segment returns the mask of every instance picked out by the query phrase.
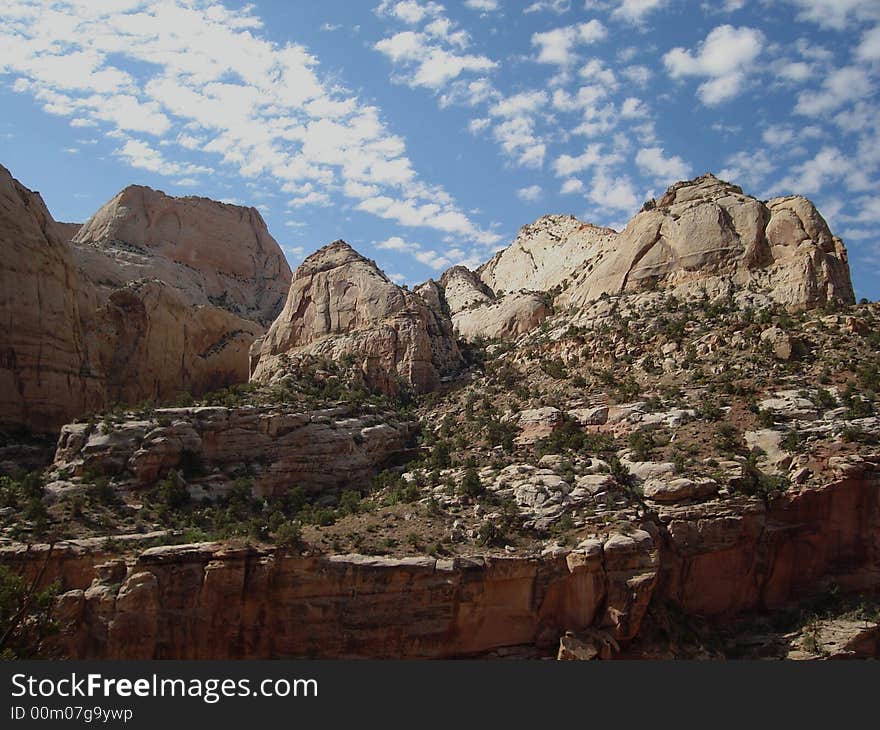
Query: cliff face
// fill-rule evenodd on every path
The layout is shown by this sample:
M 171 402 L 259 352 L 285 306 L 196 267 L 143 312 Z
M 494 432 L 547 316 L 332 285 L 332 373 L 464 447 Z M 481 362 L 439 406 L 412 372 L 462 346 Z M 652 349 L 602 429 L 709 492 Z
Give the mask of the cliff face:
M 57 227 L 40 196 L 24 187 L 0 166 L 0 248 L 3 254 L 0 264 L 0 426 L 28 425 L 38 430 L 50 429 L 101 403 L 101 386 L 87 366 L 87 346 L 82 326 L 78 293 L 82 285 L 61 230 Z
M 759 289 L 774 302 L 795 308 L 811 306 L 833 300 L 848 304 L 855 303 L 844 247 L 809 201 L 801 197 L 777 198 L 764 203 L 744 194 L 741 189 L 707 174 L 695 180 L 676 184 L 649 209 L 636 216 L 621 234 L 610 239 L 611 246 L 601 249 L 586 270 L 578 273 L 567 292 L 562 295 L 560 303 L 581 305 L 602 295 L 638 290 L 645 286 L 680 287 L 692 291 L 701 287 L 710 291 L 721 291 L 730 283 L 738 287 Z
M 76 417 L 116 404 L 166 400 L 186 391 L 196 395 L 248 379 L 248 348 L 280 310 L 290 278 L 289 266 L 256 210 L 195 198 L 172 198 L 149 188 L 130 187 L 118 194 L 83 226 L 55 223 L 38 194 L 29 191 L 0 167 L 0 238 L 5 256 L 0 264 L 0 314 L 4 322 L 0 345 L 0 426 L 23 426 L 36 431 L 52 431 Z
M 186 476 L 190 490 L 199 498 L 223 492 L 241 473 L 253 474 L 256 495 L 279 495 L 297 486 L 313 494 L 364 485 L 376 470 L 406 453 L 415 425 L 382 413 L 356 415 L 349 406 L 303 412 L 281 407 L 204 407 L 158 409 L 152 416 L 126 421 L 111 430 L 87 422 L 63 426 L 51 472 L 58 479 L 49 488 L 56 492 L 72 486 L 67 480 L 83 475 L 98 474 L 115 478 L 131 490 L 151 485 L 174 470 L 193 471 Z
M 370 261 L 358 254 L 345 242 L 337 241 L 307 258 L 295 273 L 284 309 L 263 340 L 255 345 L 253 380 L 266 383 L 285 374 L 284 358 L 308 354 L 335 360 L 355 357 L 370 387 L 385 393 L 397 392 L 397 377 L 419 392 L 427 392 L 438 386 L 441 376 L 455 371 L 462 361 L 447 320 L 416 295 L 394 284 Z
M 208 543 L 147 549 L 126 563 L 80 546 L 0 549 L 0 559 L 32 574 L 45 567 L 44 582 L 62 578 L 65 590 L 59 605 L 65 651 L 74 658 L 447 657 L 478 655 L 520 645 L 547 652 L 565 631 L 587 632 L 623 646 L 639 637 L 645 615 L 651 606 L 677 605 L 687 616 L 722 617 L 753 609 L 775 609 L 833 582 L 847 590 L 880 587 L 880 475 L 877 458 L 832 483 L 788 495 L 768 509 L 759 499 L 736 505 L 713 502 L 661 510 L 658 522 L 589 539 L 572 549 L 558 548 L 535 557 L 413 558 L 373 558 L 351 555 L 305 557 Z
M 144 186 L 129 186 L 111 199 L 81 227 L 71 241 L 75 261 L 105 295 L 130 281 L 148 278 L 159 279 L 179 291 L 184 300 L 195 306 L 213 305 L 267 327 L 281 311 L 292 274 L 280 248 L 257 210 L 197 197 L 176 198 Z

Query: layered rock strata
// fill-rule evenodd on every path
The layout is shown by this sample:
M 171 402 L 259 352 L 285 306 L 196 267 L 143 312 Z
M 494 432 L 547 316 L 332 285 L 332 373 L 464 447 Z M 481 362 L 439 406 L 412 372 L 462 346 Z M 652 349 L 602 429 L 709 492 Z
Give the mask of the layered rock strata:
M 256 495 L 278 495 L 297 486 L 311 493 L 365 485 L 378 469 L 406 455 L 416 425 L 382 413 L 354 415 L 348 406 L 305 412 L 281 408 L 207 407 L 160 409 L 143 419 L 130 419 L 111 427 L 93 423 L 66 424 L 62 429 L 51 473 L 56 480 L 48 485 L 49 492 L 65 491 L 76 484 L 75 476 L 104 475 L 136 488 L 153 484 L 173 471 L 181 470 L 196 496 L 204 496 L 226 488 L 237 476 L 251 475 Z
M 42 569 L 44 583 L 61 578 L 64 590 L 59 602 L 64 651 L 73 657 L 130 658 L 401 657 L 473 656 L 524 645 L 548 652 L 566 631 L 599 631 L 621 648 L 638 636 L 649 607 L 674 605 L 686 614 L 718 618 L 754 609 L 774 609 L 834 584 L 848 591 L 880 587 L 880 458 L 845 465 L 837 479 L 823 486 L 789 493 L 769 506 L 757 498 L 723 502 L 713 500 L 659 508 L 657 520 L 584 540 L 575 548 L 559 548 L 534 557 L 388 558 L 347 555 L 310 557 L 209 543 L 152 548 L 124 561 L 78 545 L 0 548 L 0 560 L 32 576 Z

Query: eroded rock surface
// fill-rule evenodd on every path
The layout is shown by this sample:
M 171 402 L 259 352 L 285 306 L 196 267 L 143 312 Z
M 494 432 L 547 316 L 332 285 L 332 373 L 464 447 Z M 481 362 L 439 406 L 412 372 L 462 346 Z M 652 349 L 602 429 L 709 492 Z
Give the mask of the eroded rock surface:
M 198 198 L 172 198 L 149 188 L 132 186 L 119 193 L 84 225 L 55 223 L 40 198 L 0 167 L 0 226 L 4 255 L 0 266 L 2 331 L 0 343 L 0 424 L 51 432 L 73 418 L 114 404 L 169 400 L 182 393 L 199 394 L 248 379 L 248 348 L 281 309 L 291 275 L 283 254 L 257 211 Z
M 279 495 L 297 487 L 312 493 L 365 485 L 376 471 L 403 455 L 409 447 L 415 424 L 380 413 L 353 416 L 349 406 L 306 412 L 280 408 L 233 407 L 206 407 L 159 409 L 147 418 L 124 420 L 117 424 L 75 423 L 62 428 L 52 472 L 57 481 L 49 486 L 50 490 L 62 489 L 72 478 L 100 474 L 135 489 L 153 484 L 173 471 L 181 470 L 193 494 L 203 496 L 227 489 L 237 476 L 252 475 L 256 495 Z
M 401 380 L 419 392 L 427 392 L 437 387 L 442 376 L 453 373 L 461 364 L 461 357 L 447 319 L 426 304 L 421 297 L 394 284 L 369 260 L 363 257 L 342 241 L 338 241 L 309 256 L 295 272 L 285 307 L 263 340 L 255 345 L 253 357 L 253 379 L 259 382 L 267 382 L 284 374 L 286 359 L 307 353 L 336 361 L 350 357 L 361 369 L 371 388 L 386 393 L 397 393 Z

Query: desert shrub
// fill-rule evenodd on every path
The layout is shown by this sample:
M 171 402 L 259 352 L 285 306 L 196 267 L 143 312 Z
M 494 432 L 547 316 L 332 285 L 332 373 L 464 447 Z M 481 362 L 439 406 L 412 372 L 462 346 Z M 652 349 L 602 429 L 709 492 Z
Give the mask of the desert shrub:
M 724 416 L 724 411 L 715 400 L 706 398 L 708 399 L 701 400 L 696 409 L 696 414 L 698 418 L 709 421 L 718 421 Z
M 725 422 L 718 425 L 715 432 L 715 444 L 719 451 L 725 454 L 737 454 L 741 449 L 742 438 L 740 433 L 732 423 Z
M 629 447 L 633 454 L 633 458 L 637 461 L 650 461 L 653 450 L 656 446 L 654 436 L 650 431 L 638 430 L 631 433 L 628 440 Z
M 45 655 L 45 640 L 57 632 L 57 626 L 52 617 L 52 608 L 60 587 L 57 582 L 43 589 L 38 589 L 35 581 L 30 583 L 23 577 L 14 573 L 5 566 L 0 566 L 0 660 L 37 658 Z
M 302 545 L 302 531 L 301 524 L 296 521 L 286 521 L 274 531 L 274 539 L 277 545 L 284 548 L 293 549 L 299 549 Z
M 742 465 L 741 477 L 737 490 L 749 496 L 757 496 L 767 501 L 774 499 L 787 490 L 789 486 L 788 479 L 782 475 L 770 475 L 763 472 L 758 466 L 757 461 L 758 455 L 752 451 Z
M 474 498 L 479 496 L 484 492 L 484 487 L 474 466 L 469 466 L 466 470 L 460 486 L 461 492 L 463 495 Z
M 356 514 L 361 511 L 361 495 L 357 492 L 353 490 L 344 490 L 340 496 L 338 509 L 341 515 L 347 515 Z

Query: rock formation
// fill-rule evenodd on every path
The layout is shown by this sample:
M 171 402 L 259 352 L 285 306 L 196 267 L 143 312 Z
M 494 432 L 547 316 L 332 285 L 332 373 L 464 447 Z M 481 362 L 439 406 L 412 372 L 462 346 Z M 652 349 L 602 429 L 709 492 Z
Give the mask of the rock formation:
M 876 656 L 880 631 L 880 357 L 877 353 L 880 305 L 854 304 L 845 251 L 807 200 L 791 197 L 763 203 L 710 176 L 675 185 L 618 233 L 559 215 L 542 218 L 476 273 L 458 266 L 408 292 L 341 240 L 308 257 L 292 278 L 285 307 L 250 351 L 254 382 L 210 395 L 194 406 L 121 410 L 63 426 L 50 468 L 0 483 L 0 561 L 21 575 L 62 586 L 55 610 L 62 632 L 38 643 L 77 658 L 188 658 L 557 656 L 564 659 L 736 657 L 756 646 L 744 623 L 772 625 L 779 658 Z M 9 369 L 38 384 L 47 370 L 38 343 L 52 340 L 48 329 L 71 323 L 58 345 L 64 377 L 84 394 L 97 382 L 99 399 L 136 399 L 122 376 L 131 373 L 153 394 L 233 380 L 261 326 L 260 272 L 214 261 L 203 273 L 163 231 L 190 230 L 190 205 L 131 191 L 81 230 L 55 225 L 35 196 L 10 183 L 5 216 L 22 230 L 10 259 L 38 316 L 21 318 L 42 340 L 10 340 Z M 40 445 L 0 441 L 0 470 L 38 457 Z M 245 273 L 231 301 L 216 301 L 217 266 Z M 82 268 L 76 272 L 62 241 L 73 233 Z M 404 387 L 431 394 L 423 398 L 381 398 Z M 222 207 L 217 219 L 256 221 Z M 821 605 L 823 614 L 810 623 L 796 617 Z M 15 325 L 15 302 L 3 300 L 8 323 Z M 166 281 L 144 275 L 152 259 Z M 469 342 L 464 360 L 452 330 Z
M 594 226 L 580 221 L 570 215 L 545 215 L 532 224 L 523 226 L 511 245 L 497 254 L 477 270 L 478 277 L 497 295 L 512 291 L 527 290 L 548 292 L 562 287 L 566 281 L 599 251 L 613 247 L 617 234 L 612 229 Z
M 832 233 L 813 205 L 803 197 L 776 198 L 764 203 L 744 194 L 740 188 L 708 175 L 672 186 L 664 195 L 631 220 L 624 231 L 606 242 L 560 297 L 562 305 L 581 305 L 603 295 L 637 290 L 645 286 L 723 292 L 731 286 L 759 290 L 775 302 L 794 308 L 813 306 L 831 300 L 853 304 L 854 298 L 844 246 Z
M 258 210 L 196 197 L 176 198 L 144 186 L 129 186 L 112 198 L 81 227 L 71 241 L 75 260 L 105 296 L 131 281 L 155 278 L 180 291 L 183 300 L 194 306 L 212 305 L 267 327 L 281 311 L 290 281 L 290 269 L 278 244 L 270 235 Z
M 266 383 L 285 372 L 284 359 L 292 356 L 310 354 L 334 360 L 353 357 L 371 388 L 386 393 L 397 392 L 399 378 L 420 393 L 437 388 L 442 376 L 451 373 L 459 366 L 461 359 L 447 319 L 427 305 L 421 297 L 394 284 L 369 260 L 363 257 L 342 241 L 337 241 L 309 256 L 295 272 L 284 309 L 263 340 L 255 344 L 253 355 L 253 380 Z
M 104 302 L 99 298 L 96 308 L 83 321 L 92 367 L 102 375 L 106 404 L 133 404 L 145 401 L 164 402 L 186 393 L 197 395 L 247 380 L 249 347 L 265 331 L 258 323 L 240 317 L 224 309 L 209 305 L 195 306 L 182 295 L 181 291 L 158 279 L 144 279 L 128 283 L 112 291 Z
M 406 454 L 415 424 L 382 413 L 355 415 L 348 406 L 306 412 L 282 407 L 204 407 L 157 409 L 152 415 L 126 420 L 114 426 L 84 422 L 63 426 L 51 472 L 57 478 L 48 488 L 52 494 L 81 488 L 76 476 L 103 475 L 135 489 L 152 484 L 176 470 L 182 470 L 194 494 L 199 497 L 225 490 L 240 474 L 254 474 L 254 491 L 258 496 L 279 495 L 297 486 L 310 493 L 327 493 L 337 489 L 364 487 L 376 471 Z
M 456 266 L 446 271 L 439 282 L 429 281 L 414 289 L 434 310 L 443 316 L 449 315 L 456 335 L 468 342 L 479 338 L 500 339 L 515 337 L 538 326 L 551 312 L 545 295 L 529 291 L 518 291 L 498 296 L 474 273 L 462 266 Z
M 66 655 L 76 658 L 181 659 L 296 658 L 430 658 L 474 656 L 521 646 L 548 652 L 565 632 L 602 632 L 616 647 L 639 637 L 648 608 L 674 606 L 688 615 L 722 618 L 751 609 L 775 610 L 833 580 L 844 589 L 876 585 L 880 528 L 880 483 L 876 461 L 827 485 L 791 495 L 769 509 L 757 498 L 737 504 L 715 502 L 659 508 L 659 529 L 630 528 L 533 557 L 391 558 L 345 555 L 310 557 L 207 543 L 146 549 L 128 563 L 86 543 L 63 545 L 0 548 L 0 563 L 13 565 L 30 577 L 42 570 L 45 584 L 59 578 L 64 591 L 58 609 Z
M 119 193 L 84 225 L 55 223 L 39 196 L 16 182 L 5 168 L 0 168 L 0 229 L 5 257 L 0 264 L 0 308 L 4 324 L 0 347 L 0 424 L 50 432 L 76 417 L 117 404 L 167 400 L 183 393 L 199 394 L 248 379 L 248 348 L 281 309 L 291 274 L 285 258 L 256 210 L 197 198 L 173 198 L 145 187 L 132 186 Z
M 547 215 L 522 228 L 514 242 L 472 273 L 460 266 L 449 270 L 440 281 L 441 295 L 446 297 L 457 332 L 467 339 L 515 336 L 540 324 L 550 311 L 542 308 L 535 293 L 546 293 L 557 308 L 583 307 L 602 296 L 652 288 L 675 290 L 682 296 L 705 290 L 711 297 L 734 289 L 754 291 L 774 302 L 793 308 L 811 307 L 828 301 L 855 302 L 844 248 L 810 201 L 800 196 L 777 198 L 764 203 L 744 194 L 741 188 L 708 175 L 674 185 L 658 200 L 648 202 L 621 233 L 584 223 L 571 216 Z
M 0 426 L 29 426 L 37 430 L 56 428 L 76 415 L 102 404 L 101 383 L 88 366 L 86 338 L 83 330 L 79 298 L 80 280 L 65 240 L 65 232 L 56 225 L 39 194 L 26 189 L 4 168 L 0 166 L 0 244 L 3 254 L 0 264 Z

